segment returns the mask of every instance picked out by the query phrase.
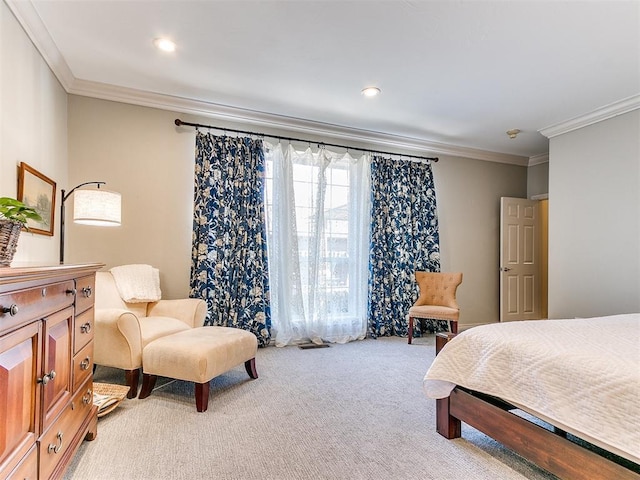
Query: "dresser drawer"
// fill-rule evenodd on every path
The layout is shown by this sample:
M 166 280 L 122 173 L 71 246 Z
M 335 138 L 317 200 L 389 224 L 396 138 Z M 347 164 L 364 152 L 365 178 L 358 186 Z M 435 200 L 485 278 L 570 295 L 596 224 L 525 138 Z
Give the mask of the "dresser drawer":
M 92 373 L 93 369 L 93 342 L 90 342 L 77 354 L 73 357 L 73 370 L 72 377 L 73 393 L 77 390 Z
M 95 293 L 95 277 L 92 275 L 90 276 L 83 277 L 76 279 L 76 287 L 77 292 L 76 297 L 76 314 L 84 311 L 93 306 Z
M 37 450 L 35 443 L 26 456 L 22 460 L 18 466 L 7 476 L 7 480 L 37 480 L 38 467 Z
M 70 280 L 65 282 L 51 284 L 46 286 L 16 291 L 0 295 L 0 334 L 32 320 L 39 319 L 73 304 L 75 283 Z
M 94 338 L 94 309 L 90 308 L 75 318 L 74 333 L 74 353 L 78 353 L 86 344 Z
M 93 401 L 92 382 L 89 381 L 79 389 L 56 420 L 46 432 L 40 437 L 39 444 L 40 470 L 40 478 L 44 479 L 49 478 L 59 462 L 65 457 L 66 450 L 71 446 L 80 426 L 85 418 L 89 415 L 93 406 Z
M 73 417 L 72 426 L 73 431 L 76 432 L 81 425 L 84 419 L 90 414 L 93 407 L 93 380 L 91 379 L 81 386 L 81 387 L 75 394 L 71 403 L 71 409 L 74 413 Z

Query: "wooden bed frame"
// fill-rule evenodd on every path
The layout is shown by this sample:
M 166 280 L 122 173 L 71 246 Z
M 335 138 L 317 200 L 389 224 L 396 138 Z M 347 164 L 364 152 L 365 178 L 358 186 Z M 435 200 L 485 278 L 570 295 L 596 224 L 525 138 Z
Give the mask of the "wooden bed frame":
M 449 439 L 461 437 L 461 421 L 484 433 L 538 466 L 563 479 L 615 480 L 640 480 L 639 474 L 567 439 L 566 432 L 556 428 L 553 432 L 510 412 L 516 407 L 496 398 L 456 386 L 448 398 L 436 400 L 436 428 L 438 433 Z M 437 355 L 447 342 L 456 335 L 451 333 L 438 333 L 436 337 L 436 353 Z

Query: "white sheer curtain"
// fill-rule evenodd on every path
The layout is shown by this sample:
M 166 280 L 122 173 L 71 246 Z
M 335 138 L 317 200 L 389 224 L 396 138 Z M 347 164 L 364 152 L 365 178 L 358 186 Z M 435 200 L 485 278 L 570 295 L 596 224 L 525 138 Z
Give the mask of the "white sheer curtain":
M 343 343 L 364 338 L 366 334 L 367 310 L 368 247 L 370 216 L 369 160 L 367 155 L 354 159 L 348 154 L 338 154 L 322 149 L 318 151 L 297 151 L 290 145 L 283 149 L 280 144 L 274 145 L 265 142 L 265 157 L 267 168 L 266 194 L 272 325 L 272 332 L 277 346 L 312 342 L 316 343 L 329 342 Z

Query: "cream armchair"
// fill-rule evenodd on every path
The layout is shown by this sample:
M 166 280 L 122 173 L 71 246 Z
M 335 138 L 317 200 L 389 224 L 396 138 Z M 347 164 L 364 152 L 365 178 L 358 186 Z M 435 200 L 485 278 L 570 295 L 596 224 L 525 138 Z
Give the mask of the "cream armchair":
M 134 398 L 138 393 L 139 370 L 142 366 L 142 350 L 149 343 L 161 337 L 181 331 L 203 326 L 207 308 L 206 303 L 199 299 L 162 300 L 155 302 L 127 303 L 121 298 L 115 283 L 113 275 L 109 272 L 97 272 L 95 292 L 95 322 L 94 363 L 125 370 L 126 383 L 130 388 L 127 398 Z

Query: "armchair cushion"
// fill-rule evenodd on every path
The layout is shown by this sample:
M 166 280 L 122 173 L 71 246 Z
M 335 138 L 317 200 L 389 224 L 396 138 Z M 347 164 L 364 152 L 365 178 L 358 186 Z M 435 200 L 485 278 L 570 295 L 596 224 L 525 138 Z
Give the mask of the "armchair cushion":
M 148 304 L 147 312 L 147 316 L 152 317 L 158 316 L 175 318 L 185 323 L 191 328 L 195 328 L 203 326 L 207 311 L 207 306 L 204 300 L 189 298 L 187 299 L 162 300 Z
M 156 316 L 144 317 L 138 319 L 140 324 L 142 347 L 143 348 L 149 343 L 157 339 L 171 334 L 190 329 L 190 328 L 186 323 L 175 318 Z
M 459 309 L 442 306 L 430 305 L 425 305 L 421 306 L 414 306 L 409 309 L 409 316 L 419 318 L 427 318 L 453 321 L 457 321 L 459 316 Z

